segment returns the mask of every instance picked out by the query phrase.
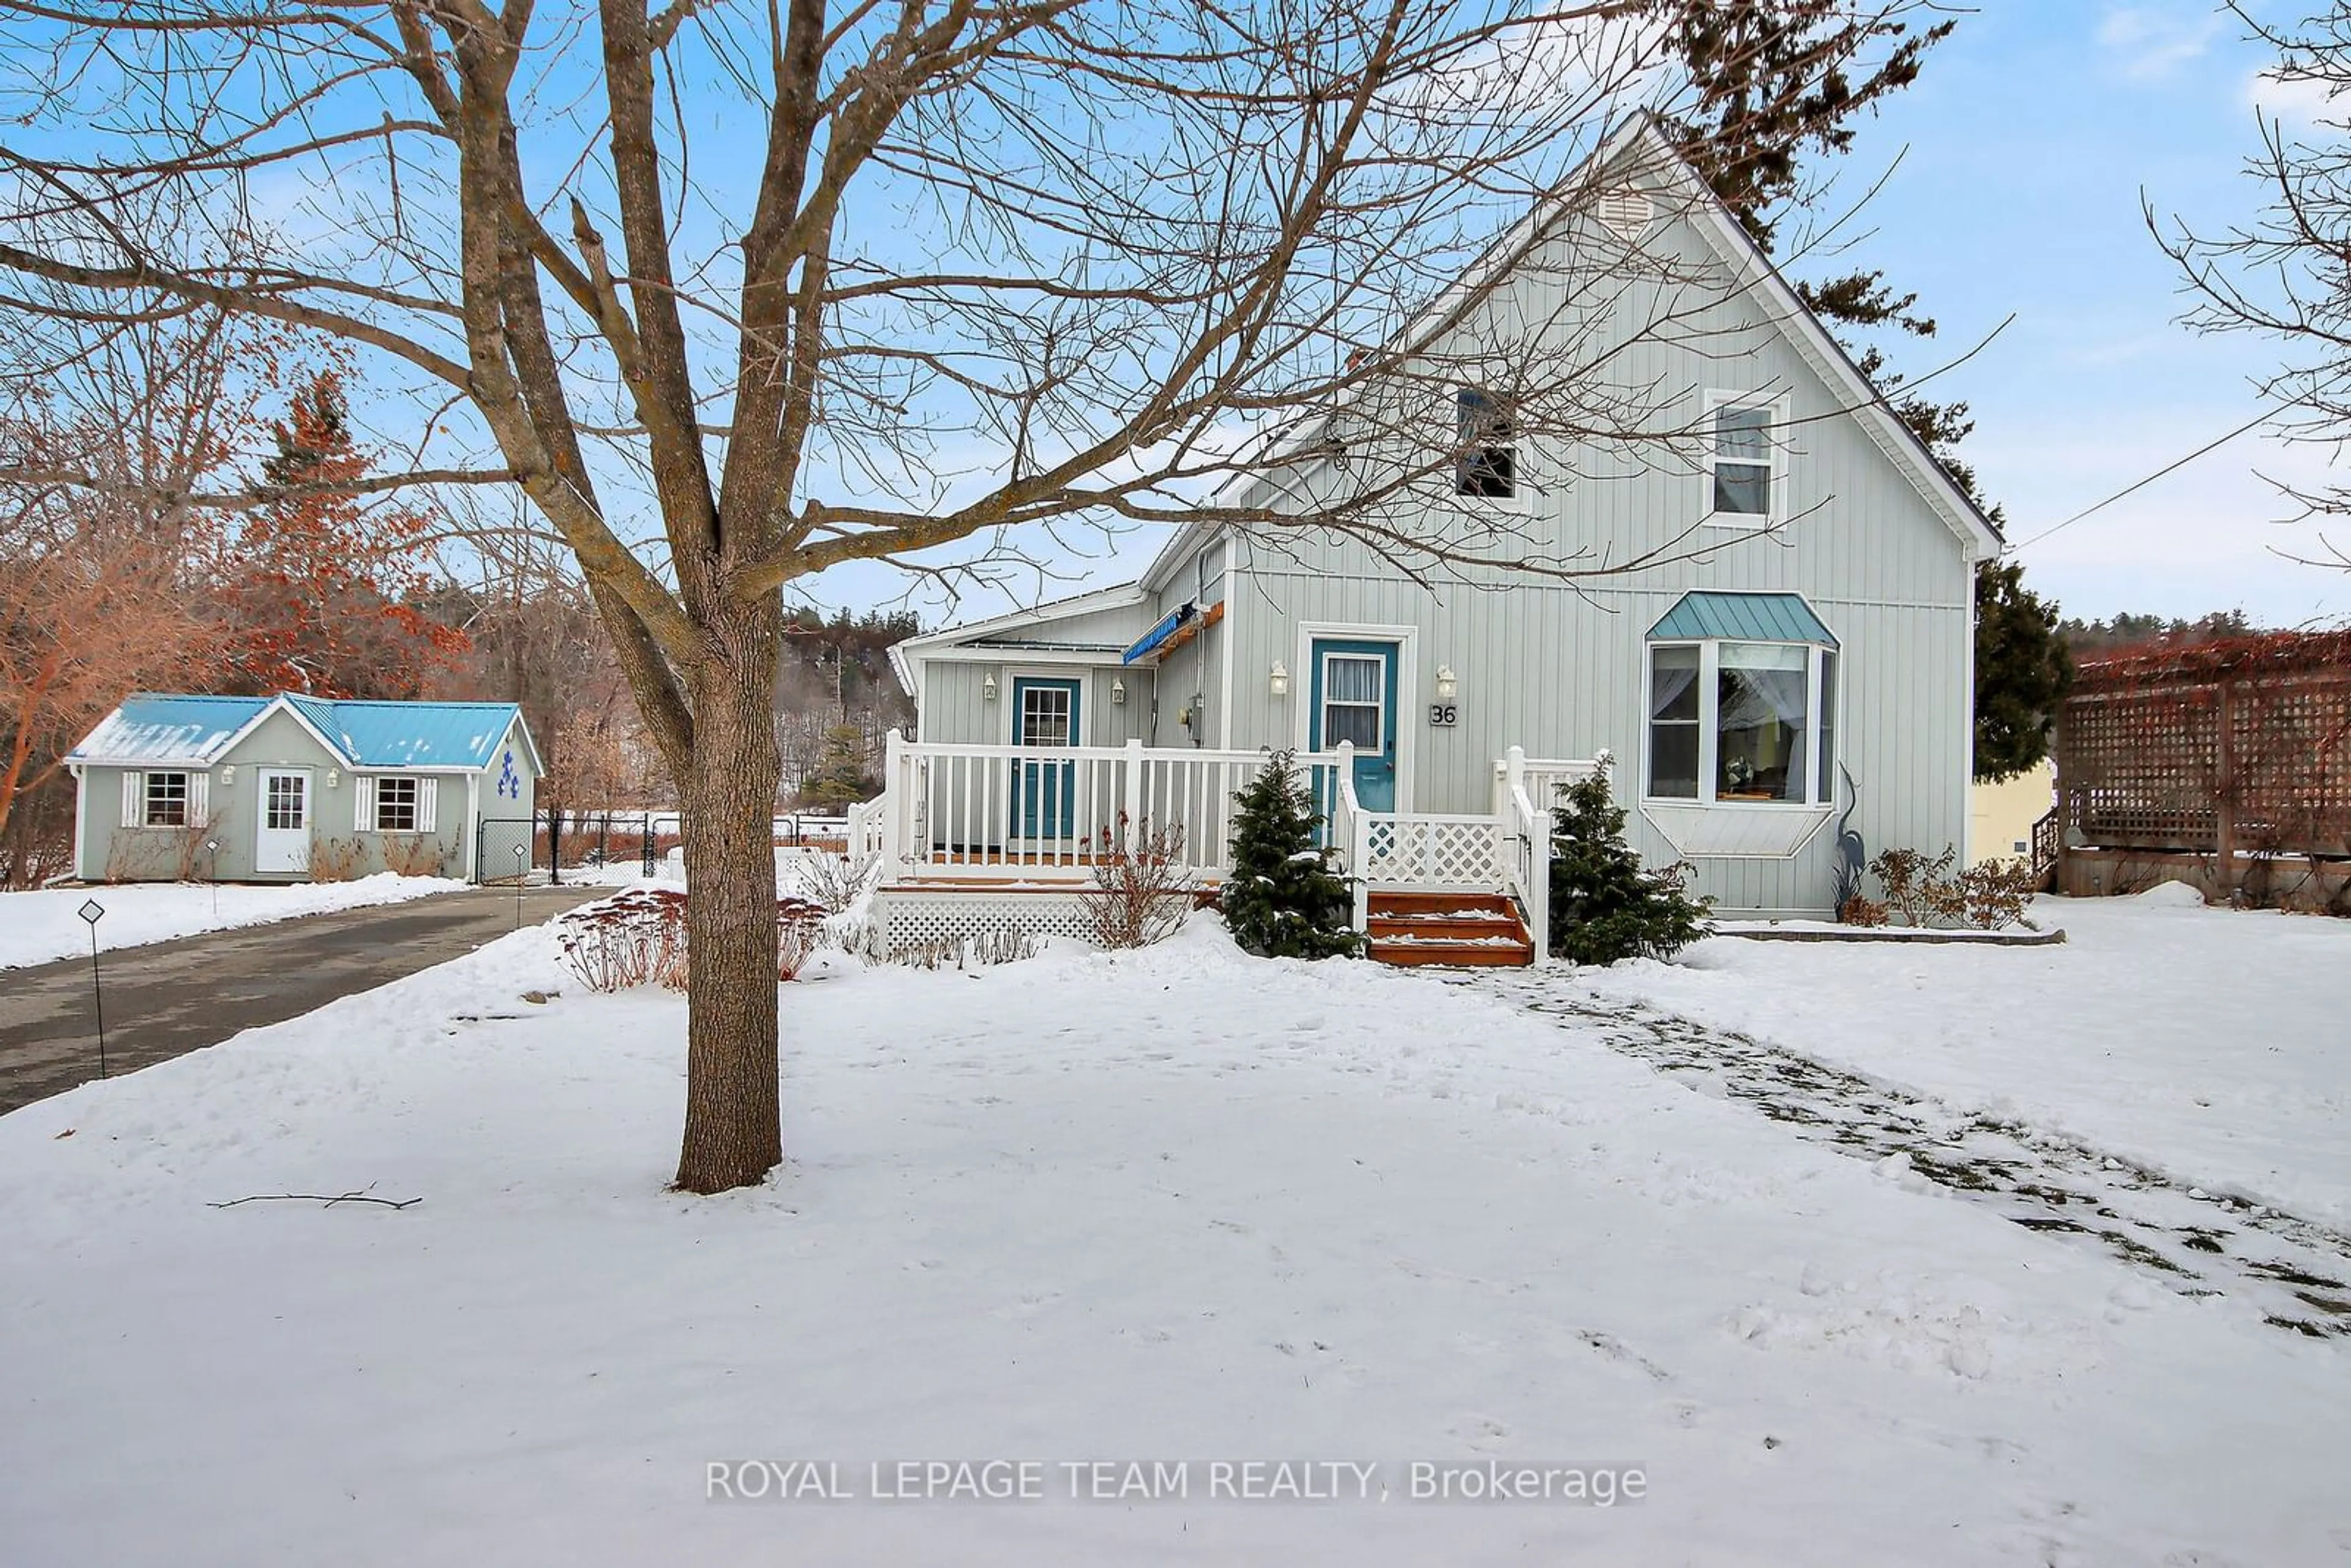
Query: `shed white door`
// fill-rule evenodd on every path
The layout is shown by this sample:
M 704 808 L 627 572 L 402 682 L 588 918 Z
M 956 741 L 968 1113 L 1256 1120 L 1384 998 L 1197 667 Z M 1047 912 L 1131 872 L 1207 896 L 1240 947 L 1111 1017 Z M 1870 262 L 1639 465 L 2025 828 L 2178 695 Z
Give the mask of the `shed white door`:
M 311 836 L 310 780 L 307 770 L 265 769 L 258 770 L 259 805 L 254 867 L 258 874 L 308 872 Z

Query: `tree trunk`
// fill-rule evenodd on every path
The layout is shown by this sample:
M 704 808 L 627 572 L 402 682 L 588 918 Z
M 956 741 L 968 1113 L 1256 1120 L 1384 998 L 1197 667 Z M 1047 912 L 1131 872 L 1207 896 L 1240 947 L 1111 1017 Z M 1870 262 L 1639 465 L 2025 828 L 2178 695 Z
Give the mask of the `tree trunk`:
M 781 1160 L 778 1051 L 777 891 L 772 847 L 772 813 L 779 771 L 770 702 L 780 616 L 774 603 L 730 607 L 713 654 L 695 670 L 691 776 L 679 780 L 684 857 L 688 880 L 687 930 L 690 966 L 686 1113 L 676 1187 L 703 1195 L 759 1183 Z

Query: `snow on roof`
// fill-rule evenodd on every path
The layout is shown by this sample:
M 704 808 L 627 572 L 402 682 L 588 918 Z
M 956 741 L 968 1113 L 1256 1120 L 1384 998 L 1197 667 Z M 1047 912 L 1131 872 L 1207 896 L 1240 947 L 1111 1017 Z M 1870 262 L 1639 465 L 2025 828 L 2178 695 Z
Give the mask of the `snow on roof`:
M 514 704 L 331 700 L 286 694 L 269 697 L 231 697 L 138 693 L 99 723 L 68 759 L 89 763 L 217 763 L 269 709 L 281 706 L 301 718 L 350 767 L 477 770 L 492 765 L 498 745 L 519 716 Z

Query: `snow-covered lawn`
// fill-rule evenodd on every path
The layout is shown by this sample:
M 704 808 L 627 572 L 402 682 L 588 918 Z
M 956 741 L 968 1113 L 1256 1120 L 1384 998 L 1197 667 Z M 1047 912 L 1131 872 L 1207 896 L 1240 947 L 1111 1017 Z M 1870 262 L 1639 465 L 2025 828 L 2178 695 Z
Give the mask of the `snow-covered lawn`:
M 2246 1301 L 2178 1296 L 2126 1266 L 1813 1145 L 1478 989 L 1366 965 L 1253 962 L 1202 924 L 1143 956 L 1049 955 L 977 974 L 840 967 L 786 990 L 788 1166 L 766 1188 L 704 1201 L 664 1194 L 681 1105 L 682 1002 L 655 993 L 599 998 L 560 975 L 538 930 L 301 1019 L 0 1117 L 0 1557 L 29 1563 L 2307 1563 L 2351 1552 L 2341 1457 L 2351 1445 L 2351 1353 L 2264 1326 Z M 1647 1496 L 1615 1507 L 1412 1500 L 1411 1463 L 1638 1464 Z M 1038 1460 L 1040 1501 L 875 1501 L 872 1460 Z M 1332 1469 L 1347 1501 L 1245 1501 L 1212 1495 L 1211 1461 L 1376 1463 L 1371 1501 Z M 705 1501 L 713 1460 L 833 1460 L 854 1500 Z M 1071 1502 L 1066 1462 L 1190 1460 L 1184 1499 Z M 2036 965 L 2048 954 L 1756 947 L 1770 963 Z M 208 1202 L 369 1187 L 412 1208 Z M 1703 980 L 1743 984 L 1745 957 L 1710 958 Z
M 2132 899 L 2037 901 L 2034 919 L 2067 929 L 2064 946 L 2014 948 L 1707 941 L 1672 966 L 1639 963 L 1575 976 L 1578 986 L 1604 997 L 1637 1000 L 1929 1093 L 1959 1108 L 1989 1111 L 2079 1139 L 2201 1186 L 2283 1206 L 2338 1228 L 2351 1228 L 2351 920 L 2205 908 L 2191 890 L 2173 883 Z
M 106 910 L 98 925 L 100 951 L 149 944 L 213 930 L 255 925 L 309 915 L 402 901 L 464 889 L 463 881 L 381 873 L 345 882 L 281 885 L 143 883 L 0 893 L 0 968 L 33 965 L 89 953 L 89 930 L 76 912 L 93 898 Z

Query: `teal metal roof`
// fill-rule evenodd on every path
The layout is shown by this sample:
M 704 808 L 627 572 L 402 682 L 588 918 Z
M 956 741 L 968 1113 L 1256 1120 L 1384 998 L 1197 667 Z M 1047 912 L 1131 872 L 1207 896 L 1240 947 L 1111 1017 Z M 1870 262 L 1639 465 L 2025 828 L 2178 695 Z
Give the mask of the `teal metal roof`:
M 1811 643 L 1837 648 L 1838 642 L 1798 593 L 1691 591 L 1684 596 L 1650 629 L 1650 638 L 1664 641 L 1718 639 L 1740 641 Z
M 289 696 L 288 703 L 301 711 L 359 767 L 475 769 L 489 766 L 496 747 L 517 715 L 516 705 L 485 703 L 323 701 Z
M 270 705 L 271 698 L 139 694 L 129 698 L 104 718 L 70 755 L 68 760 L 212 762 L 227 747 L 230 742 Z
M 331 700 L 286 694 L 272 697 L 228 697 L 141 693 L 126 700 L 76 747 L 69 760 L 102 763 L 212 763 L 221 759 L 240 735 L 274 706 L 282 705 L 308 723 L 349 767 L 473 770 L 492 767 L 501 742 L 519 715 L 515 704 Z

